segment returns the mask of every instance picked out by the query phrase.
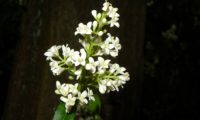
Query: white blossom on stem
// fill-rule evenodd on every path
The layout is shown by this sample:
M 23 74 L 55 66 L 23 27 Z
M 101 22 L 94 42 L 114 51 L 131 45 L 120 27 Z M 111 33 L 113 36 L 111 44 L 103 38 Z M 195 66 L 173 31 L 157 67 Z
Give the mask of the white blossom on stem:
M 64 103 L 68 106 L 73 106 L 75 104 L 76 98 L 77 97 L 73 97 L 72 94 L 68 94 L 68 96 L 66 97 L 61 96 L 61 98 L 60 96 L 61 101 L 66 102 Z
M 99 91 L 102 95 L 103 94 L 106 92 L 107 88 L 106 84 L 106 80 L 101 80 L 99 83 Z
M 64 71 L 64 67 L 63 69 L 59 64 L 61 63 L 58 61 L 52 60 L 50 63 L 51 70 L 54 76 L 55 75 L 59 75 Z
M 88 93 L 88 99 L 94 101 L 95 101 L 95 99 L 93 95 L 94 95 L 92 90 L 91 90 L 88 88 L 87 87 Z
M 82 69 L 78 69 L 80 70 L 76 70 L 74 73 L 76 76 L 77 81 L 80 77 L 82 72 Z
M 119 18 L 119 14 L 117 13 L 118 9 L 119 8 L 115 8 L 111 6 L 109 6 L 109 8 L 108 13 L 107 13 L 110 18 L 111 18 L 110 23 L 110 27 L 117 26 L 115 27 L 119 27 L 119 23 L 118 22 Z
M 97 12 L 97 10 L 92 10 L 91 13 L 94 18 L 93 22 L 88 22 L 87 24 L 79 23 L 74 34 L 77 35 L 82 35 L 78 42 L 84 47 L 79 50 L 75 50 L 70 48 L 68 44 L 60 46 L 53 46 L 49 49 L 44 54 L 49 62 L 50 67 L 53 75 L 60 75 L 62 72 L 67 71 L 69 75 L 69 80 L 77 80 L 71 82 L 74 84 L 64 83 L 62 84 L 58 81 L 56 81 L 56 88 L 55 93 L 60 95 L 60 100 L 65 103 L 66 112 L 69 113 L 72 107 L 79 105 L 81 106 L 87 104 L 91 101 L 95 101 L 93 90 L 98 90 L 102 95 L 111 91 L 119 91 L 119 89 L 123 87 L 126 82 L 130 80 L 130 76 L 124 67 L 119 66 L 119 64 L 112 64 L 110 59 L 103 59 L 103 55 L 109 55 L 113 57 L 117 57 L 120 49 L 121 51 L 121 46 L 119 38 L 113 36 L 107 32 L 106 26 L 115 27 L 113 26 L 119 27 L 119 17 L 118 8 L 113 7 L 112 4 L 106 1 L 103 5 L 102 12 Z M 107 37 L 104 35 L 107 34 Z
M 69 109 L 70 107 L 75 105 L 76 99 L 77 98 L 71 95 L 73 94 L 70 94 L 66 97 L 61 96 L 60 99 L 62 101 L 65 103 L 66 112 L 69 113 Z
M 79 24 L 76 30 L 75 35 L 79 34 L 84 35 L 88 35 L 92 34 L 92 29 L 91 31 L 92 23 L 93 22 L 88 22 L 87 25 L 82 24 L 84 23 L 79 23 Z
M 80 52 L 78 52 L 74 53 L 74 56 L 73 57 L 75 66 L 82 65 L 83 67 L 86 63 L 85 58 L 86 60 L 86 53 L 84 49 L 81 49 Z
M 96 71 L 96 67 L 98 63 L 94 61 L 95 60 L 91 57 L 89 57 L 89 63 L 87 63 L 85 68 L 87 69 L 85 70 L 89 70 L 93 73 L 97 72 Z
M 98 72 L 99 74 L 103 74 L 105 71 L 109 66 L 108 66 L 110 62 L 110 60 L 104 60 L 104 58 L 100 57 L 98 57 L 97 65 L 98 69 Z
M 105 2 L 103 5 L 102 9 L 103 11 L 107 11 L 109 7 L 111 4 L 109 2 Z
M 110 56 L 114 57 L 118 56 L 118 53 L 121 48 L 121 44 L 119 42 L 119 38 L 117 37 L 110 36 L 112 35 L 108 33 L 107 36 L 108 34 L 108 36 L 105 41 L 101 46 L 103 53 L 107 55 L 112 55 Z
M 86 90 L 81 93 L 79 92 L 78 94 L 78 98 L 80 102 L 80 104 L 87 104 L 88 102 L 87 97 L 86 99 L 87 95 L 87 91 Z
M 61 46 L 54 46 L 56 45 L 52 46 L 50 49 L 46 50 L 48 51 L 43 54 L 48 58 L 45 59 L 50 60 L 53 58 L 51 57 L 55 57 L 59 56 L 59 48 L 60 50 Z

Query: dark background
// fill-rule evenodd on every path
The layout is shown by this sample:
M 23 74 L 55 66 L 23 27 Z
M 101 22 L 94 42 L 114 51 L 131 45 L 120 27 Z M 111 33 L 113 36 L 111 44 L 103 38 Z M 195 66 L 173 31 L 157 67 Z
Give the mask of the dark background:
M 122 50 L 116 61 L 127 68 L 131 75 L 131 81 L 118 93 L 115 92 L 102 97 L 104 103 L 101 114 L 105 120 L 196 120 L 200 120 L 199 88 L 200 68 L 200 51 L 199 47 L 200 43 L 200 0 L 195 0 L 111 0 L 112 3 L 119 8 L 121 29 L 116 29 L 112 32 L 120 37 L 122 45 Z M 55 44 L 63 44 L 67 43 L 76 48 L 80 47 L 77 41 L 73 34 L 79 22 L 86 22 L 90 20 L 89 14 L 92 9 L 101 9 L 102 0 L 72 0 L 0 0 L 0 49 L 1 53 L 0 60 L 0 114 L 2 120 L 46 120 L 51 119 L 55 108 L 59 101 L 54 94 L 55 82 L 58 78 L 53 77 L 43 54 L 49 47 Z

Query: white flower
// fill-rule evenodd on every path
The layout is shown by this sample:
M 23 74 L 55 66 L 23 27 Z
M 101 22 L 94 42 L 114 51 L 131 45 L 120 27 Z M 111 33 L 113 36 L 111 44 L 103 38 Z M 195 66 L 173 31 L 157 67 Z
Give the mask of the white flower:
M 115 38 L 112 42 L 112 43 L 114 46 L 115 50 L 110 53 L 111 55 L 111 56 L 115 57 L 118 56 L 118 53 L 121 48 L 121 44 L 119 43 L 119 39 L 120 38 L 116 37 Z
M 114 46 L 114 45 L 110 43 L 112 39 L 111 40 L 110 35 L 104 42 L 101 46 L 102 50 L 103 50 L 104 54 L 109 55 L 112 48 L 113 50 Z
M 106 80 L 102 80 L 101 82 L 100 80 L 99 87 L 99 91 L 102 95 L 103 94 L 106 92 L 107 88 L 106 84 Z
M 118 87 L 122 85 L 119 81 L 120 80 L 116 80 L 106 79 L 104 81 L 103 79 L 99 85 L 99 89 L 100 93 L 104 94 L 106 92 L 115 91 L 119 91 L 119 88 Z
M 110 23 L 110 27 L 114 27 L 115 26 L 119 28 L 120 26 L 119 22 L 117 21 L 120 19 L 116 18 L 112 18 L 109 22 Z
M 113 73 L 115 75 L 122 74 L 126 74 L 123 72 L 127 70 L 125 69 L 127 68 L 121 67 L 117 64 L 116 63 L 114 64 L 110 64 L 110 71 L 109 69 L 110 73 Z
M 65 47 L 63 44 L 62 49 L 62 53 L 64 58 L 67 58 L 65 62 L 66 64 L 70 64 L 68 63 L 73 62 L 73 58 L 71 57 L 75 54 L 74 50 L 69 48 L 68 45 L 68 43 Z
M 76 65 L 74 66 L 78 66 L 80 63 L 79 64 L 78 60 L 80 57 L 80 52 L 78 51 L 74 51 L 72 56 L 71 57 L 72 63 Z
M 126 68 L 122 67 L 121 66 L 118 70 L 117 68 L 117 73 L 122 74 L 124 74 L 124 71 L 126 71 Z
M 59 56 L 59 48 L 60 50 L 61 46 L 54 46 L 56 45 L 52 46 L 50 49 L 46 50 L 48 51 L 43 54 L 48 57 L 45 59 L 50 60 L 51 60 L 53 56 L 54 57 Z
M 91 70 L 92 73 L 95 73 L 97 64 L 97 61 L 96 63 L 92 57 L 89 57 L 89 62 L 90 63 L 86 64 L 86 68 L 85 66 L 86 70 Z
M 125 82 L 129 80 L 130 80 L 129 73 L 127 72 L 123 74 L 118 76 L 120 80 Z
M 117 14 L 118 8 L 114 8 L 111 3 L 107 2 L 106 1 L 103 5 L 103 6 L 102 10 L 108 13 L 106 14 L 112 19 L 108 22 L 110 25 L 110 27 L 117 26 L 115 27 L 119 27 L 120 26 L 118 22 L 120 14 L 119 16 L 118 12 Z M 106 22 L 105 19 L 104 21 Z
M 109 54 L 113 57 L 119 56 L 118 55 L 118 53 L 121 48 L 121 44 L 119 43 L 119 39 L 120 38 L 116 37 L 115 38 L 108 33 L 108 36 L 104 42 L 101 46 L 102 50 L 104 54 L 109 55 Z
M 116 86 L 116 82 L 117 81 L 113 80 L 108 79 L 107 81 L 106 79 L 107 92 L 113 91 L 117 90 L 115 91 L 118 91 L 118 86 Z
M 112 85 L 108 88 L 112 91 L 119 91 L 119 86 L 122 84 L 118 84 L 119 82 L 119 80 L 110 80 L 111 84 Z
M 116 84 L 119 83 L 117 81 L 119 80 L 115 80 L 106 79 L 102 80 L 101 80 L 99 84 L 99 92 L 102 94 L 106 93 L 104 92 L 116 91 L 114 90 L 119 91 L 119 88 L 118 88 L 121 84 L 120 85 Z
M 103 9 L 103 11 L 107 11 L 109 6 L 112 5 L 108 2 L 105 2 L 103 5 L 102 11 Z
M 87 34 L 88 35 L 92 34 L 91 25 L 92 27 L 92 22 L 88 22 L 87 25 L 82 24 L 84 23 L 79 23 L 79 24 L 76 30 L 75 35 L 79 34 L 83 35 Z
M 79 94 L 78 93 L 78 88 L 77 90 L 78 84 L 77 82 L 75 85 L 71 84 L 63 84 L 61 85 L 59 81 L 56 81 L 56 86 L 57 90 L 56 88 L 55 93 L 63 96 L 67 96 L 69 93 L 75 95 Z
M 106 90 L 106 85 L 99 84 L 99 91 L 101 94 L 105 94 Z
M 87 104 L 88 102 L 87 97 L 86 99 L 87 95 L 87 91 L 86 90 L 81 93 L 79 91 L 78 96 L 79 101 L 80 99 L 81 104 Z
M 64 67 L 63 69 L 59 64 L 61 63 L 58 61 L 52 60 L 50 63 L 51 70 L 53 73 L 53 75 L 59 75 L 64 71 Z
M 80 69 L 74 72 L 74 73 L 76 76 L 77 81 L 79 79 L 82 72 L 82 69 Z
M 65 45 L 67 46 L 63 45 L 62 46 L 62 52 L 63 56 L 64 56 L 68 57 L 70 52 L 71 52 L 70 47 L 69 49 L 68 44 Z
M 55 91 L 56 94 L 61 94 L 60 89 L 61 89 L 61 85 L 59 81 L 56 81 L 56 85 L 57 89 Z
M 55 91 L 56 94 L 61 94 L 59 95 L 67 96 L 69 92 L 69 85 L 67 84 L 63 84 L 61 85 L 59 81 L 56 81 L 56 85 L 57 89 Z
M 70 94 L 66 97 L 68 98 L 62 96 L 61 95 L 60 100 L 64 102 L 65 104 L 66 112 L 69 113 L 69 107 L 74 106 L 76 101 L 76 97 L 73 97 L 72 94 Z
M 80 50 L 80 54 L 79 56 L 79 52 L 76 51 L 76 54 L 75 52 L 73 57 L 75 66 L 82 65 L 83 67 L 86 63 L 85 58 L 86 60 L 86 53 L 84 49 L 82 49 Z
M 118 22 L 120 14 L 119 16 L 118 12 L 117 14 L 118 8 L 115 8 L 111 6 L 109 6 L 107 14 L 108 14 L 108 16 L 112 19 L 109 21 L 110 27 L 117 26 L 115 27 L 119 27 L 120 26 Z
M 118 12 L 117 14 L 118 8 L 115 8 L 111 6 L 109 6 L 109 10 L 108 13 L 107 13 L 110 18 L 118 18 L 119 16 Z
M 73 97 L 72 94 L 68 94 L 67 98 L 62 96 L 60 98 L 61 101 L 66 102 L 64 103 L 68 106 L 74 106 L 75 105 L 76 97 Z
M 110 64 L 110 70 L 109 68 L 110 73 L 113 73 L 119 69 L 120 69 L 119 65 L 117 64 Z
M 69 84 L 70 86 L 69 92 L 73 94 L 73 95 L 77 95 L 78 93 L 78 83 L 74 84 L 76 85 Z
M 98 57 L 98 61 L 97 62 L 98 66 L 98 70 L 99 74 L 103 74 L 104 73 L 106 68 L 108 68 L 108 66 L 110 62 L 110 60 L 105 60 L 101 57 Z
M 89 100 L 95 101 L 95 99 L 93 95 L 93 91 L 88 88 L 87 87 L 88 92 L 88 96 Z

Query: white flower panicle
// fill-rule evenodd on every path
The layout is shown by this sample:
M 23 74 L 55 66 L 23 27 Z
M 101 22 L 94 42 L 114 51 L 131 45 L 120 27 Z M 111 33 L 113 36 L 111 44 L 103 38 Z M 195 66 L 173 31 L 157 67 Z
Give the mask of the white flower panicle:
M 69 47 L 68 44 L 64 45 L 53 46 L 49 49 L 44 54 L 49 62 L 50 67 L 53 75 L 59 75 L 63 73 L 63 72 L 67 72 L 70 80 L 73 80 L 75 84 L 69 84 L 65 83 L 61 84 L 58 80 L 56 83 L 56 88 L 55 93 L 60 95 L 60 100 L 65 103 L 66 110 L 67 114 L 72 109 L 70 108 L 76 105 L 80 105 L 81 106 L 87 104 L 91 101 L 95 101 L 93 90 L 96 89 L 99 93 L 103 94 L 108 93 L 111 91 L 119 91 L 119 88 L 124 86 L 129 79 L 130 79 L 129 74 L 124 67 L 121 67 L 117 64 L 112 64 L 110 59 L 104 59 L 103 56 L 117 57 L 121 48 L 119 37 L 113 36 L 107 31 L 107 27 L 120 27 L 118 20 L 119 20 L 118 8 L 114 8 L 111 3 L 105 2 L 102 8 L 102 12 L 97 12 L 97 10 L 92 10 L 91 13 L 95 20 L 86 24 L 80 23 L 76 29 L 74 35 L 80 35 L 79 43 L 84 47 L 77 51 Z

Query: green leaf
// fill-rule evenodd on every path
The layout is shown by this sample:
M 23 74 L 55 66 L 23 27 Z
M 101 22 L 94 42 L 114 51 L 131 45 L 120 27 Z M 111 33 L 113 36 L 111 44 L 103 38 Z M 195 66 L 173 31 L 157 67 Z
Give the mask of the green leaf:
M 90 101 L 87 106 L 87 110 L 92 114 L 99 112 L 101 106 L 101 102 L 99 96 L 98 95 L 94 95 L 95 99 L 95 101 Z
M 75 120 L 75 117 L 76 113 L 74 112 L 70 113 L 66 113 L 65 108 L 65 104 L 61 102 L 58 106 L 56 110 L 54 115 L 53 120 Z

